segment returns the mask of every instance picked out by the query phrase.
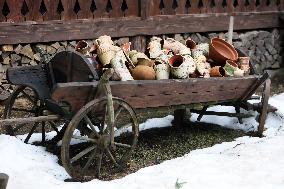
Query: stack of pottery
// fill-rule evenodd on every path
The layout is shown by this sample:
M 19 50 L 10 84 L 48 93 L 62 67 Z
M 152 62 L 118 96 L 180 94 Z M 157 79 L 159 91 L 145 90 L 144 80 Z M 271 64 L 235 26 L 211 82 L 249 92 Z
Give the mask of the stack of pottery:
M 173 51 L 174 54 L 187 55 L 191 55 L 191 52 L 189 48 L 187 48 L 187 46 L 178 41 L 175 40 L 171 38 L 166 38 L 168 39 L 162 41 L 164 50 L 165 49 L 168 49 L 172 51 Z
M 169 56 L 166 54 L 160 54 L 155 60 L 155 67 L 154 67 L 157 81 L 158 80 L 165 79 L 169 79 L 170 73 L 170 67 L 168 63 L 169 59 Z
M 181 79 L 185 79 L 189 77 L 189 75 L 194 73 L 196 69 L 196 66 L 194 61 L 191 56 L 187 55 L 184 56 L 180 55 L 173 55 L 169 60 L 170 70 L 173 77 L 174 78 Z
M 113 80 L 120 80 L 122 81 L 133 80 L 133 78 L 130 73 L 127 67 L 126 66 L 125 62 L 125 58 L 124 54 L 118 53 L 116 53 L 114 57 L 115 58 L 112 58 L 110 63 L 112 68 L 114 69 L 114 73 Z
M 149 44 L 147 48 L 149 52 L 150 58 L 153 59 L 157 58 L 161 53 L 162 55 L 162 50 L 161 43 L 162 39 L 158 37 L 152 37 Z
M 199 77 L 209 78 L 210 76 L 210 68 L 211 68 L 210 64 L 206 61 L 206 57 L 203 55 L 201 55 L 194 59 L 196 66 L 196 70 Z
M 90 46 L 86 41 L 82 40 L 78 42 L 75 48 L 76 51 L 81 53 L 82 54 L 86 56 L 90 56 L 90 52 L 91 48 Z

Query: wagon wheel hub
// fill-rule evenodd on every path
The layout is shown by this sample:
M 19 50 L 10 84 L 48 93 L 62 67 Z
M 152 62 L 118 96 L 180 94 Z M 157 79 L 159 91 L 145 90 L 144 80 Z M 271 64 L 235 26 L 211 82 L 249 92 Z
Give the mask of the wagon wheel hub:
M 98 148 L 103 150 L 104 149 L 108 149 L 110 145 L 110 136 L 107 134 L 103 134 L 105 135 L 101 135 L 97 140 L 97 144 Z

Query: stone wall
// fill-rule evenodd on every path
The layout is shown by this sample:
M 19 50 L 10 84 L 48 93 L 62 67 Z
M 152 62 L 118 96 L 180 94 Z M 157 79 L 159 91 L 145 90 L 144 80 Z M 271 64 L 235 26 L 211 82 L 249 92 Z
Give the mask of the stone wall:
M 257 69 L 258 73 L 266 69 L 277 69 L 284 66 L 283 61 L 283 41 L 283 31 L 275 29 L 265 31 L 246 31 L 234 32 L 233 37 L 233 44 L 234 46 L 243 50 L 250 56 L 252 61 Z M 65 50 L 74 50 L 77 41 L 63 41 L 59 42 L 36 44 L 4 45 L 0 46 L 0 94 L 0 100 L 6 96 L 7 92 L 11 92 L 13 89 L 6 80 L 5 75 L 7 68 L 12 67 L 34 65 L 38 64 L 41 60 L 43 53 L 48 58 L 52 57 L 55 53 Z M 190 33 L 161 36 L 162 37 L 172 37 L 182 42 L 189 38 L 197 42 L 209 42 L 209 39 L 213 37 L 219 37 L 225 39 L 227 38 L 227 33 L 220 32 L 218 33 Z M 131 40 L 126 37 L 114 40 L 116 44 L 120 45 Z M 86 40 L 89 44 L 93 44 L 95 40 Z

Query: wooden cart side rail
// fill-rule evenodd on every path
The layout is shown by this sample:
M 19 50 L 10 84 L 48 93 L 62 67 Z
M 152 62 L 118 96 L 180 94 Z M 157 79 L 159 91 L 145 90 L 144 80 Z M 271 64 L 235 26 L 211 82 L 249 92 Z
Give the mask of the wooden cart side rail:
M 117 81 L 109 81 L 113 96 L 121 98 L 130 104 L 135 108 L 143 108 L 167 106 L 177 105 L 198 103 L 214 101 L 219 102 L 217 101 L 238 100 L 259 77 L 255 75 L 242 78 L 212 78 L 208 79 L 200 78 L 192 78 L 185 80 L 162 80 L 158 81 L 154 80 L 150 81 L 127 81 L 123 82 Z M 96 88 L 98 84 L 97 82 L 91 82 L 79 83 L 74 82 L 72 83 L 68 83 L 58 84 L 53 93 L 51 98 L 57 102 L 66 101 L 72 105 L 72 110 L 75 111 L 79 110 L 87 101 L 86 94 L 90 93 L 94 87 Z

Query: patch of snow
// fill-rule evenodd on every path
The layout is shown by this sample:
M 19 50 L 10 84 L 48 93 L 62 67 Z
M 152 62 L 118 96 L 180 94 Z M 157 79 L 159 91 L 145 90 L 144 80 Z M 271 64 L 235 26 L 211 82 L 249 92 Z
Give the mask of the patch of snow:
M 45 151 L 44 147 L 33 146 L 29 144 L 25 144 L 14 137 L 4 135 L 0 135 L 0 172 L 7 173 L 10 177 L 7 189 L 75 189 L 79 188 L 86 189 L 102 188 L 107 189 L 115 189 L 119 188 L 128 189 L 173 189 L 177 180 L 185 183 L 181 189 L 203 189 L 207 188 L 214 189 L 255 189 L 253 188 L 264 189 L 270 188 L 277 189 L 282 189 L 284 185 L 284 143 L 284 121 L 283 117 L 284 113 L 284 93 L 270 98 L 270 103 L 279 109 L 276 114 L 270 113 L 267 118 L 265 126 L 267 128 L 265 132 L 266 137 L 261 138 L 245 136 L 238 138 L 232 142 L 225 142 L 208 148 L 195 150 L 181 157 L 171 160 L 166 161 L 160 164 L 144 168 L 123 178 L 111 181 L 101 181 L 96 179 L 85 183 L 65 183 L 63 180 L 69 177 L 65 170 L 57 162 L 57 157 Z M 248 130 L 248 128 L 255 129 L 257 124 L 253 117 L 245 119 L 243 124 L 239 124 L 235 118 L 231 118 L 214 116 L 204 116 L 203 121 L 220 125 L 231 128 Z M 151 119 L 140 125 L 141 130 L 157 127 L 170 126 L 174 116 L 168 116 L 164 118 Z M 233 107 L 224 107 L 216 106 L 209 109 L 212 110 L 234 112 Z M 193 115 L 192 121 L 196 120 L 197 115 Z

